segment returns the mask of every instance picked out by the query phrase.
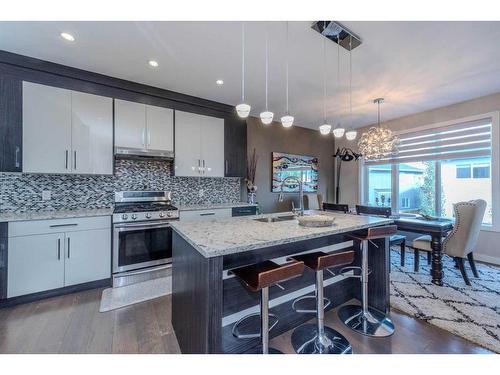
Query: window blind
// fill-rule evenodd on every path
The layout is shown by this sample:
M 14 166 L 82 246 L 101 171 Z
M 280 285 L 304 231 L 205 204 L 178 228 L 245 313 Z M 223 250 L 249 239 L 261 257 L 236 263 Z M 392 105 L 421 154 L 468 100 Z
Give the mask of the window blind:
M 491 127 L 491 118 L 484 119 L 442 127 L 407 133 L 399 135 L 400 140 L 399 153 L 385 158 L 374 161 L 366 161 L 365 165 L 396 163 L 404 163 L 421 161 L 479 157 L 487 156 L 491 156 L 491 142 L 492 138 Z

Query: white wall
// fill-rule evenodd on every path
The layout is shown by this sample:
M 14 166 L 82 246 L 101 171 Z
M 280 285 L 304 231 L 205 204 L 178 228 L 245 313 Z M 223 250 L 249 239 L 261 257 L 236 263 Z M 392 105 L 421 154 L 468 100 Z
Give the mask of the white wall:
M 460 103 L 388 121 L 382 124 L 396 131 L 402 131 L 422 126 L 486 113 L 496 111 L 500 111 L 500 93 L 490 95 Z M 359 204 L 360 200 L 359 193 L 359 170 L 357 161 L 356 162 L 343 163 L 342 168 L 340 190 L 340 203 L 346 203 L 351 205 Z M 498 264 L 500 264 L 500 232 L 482 231 L 478 243 L 477 249 L 475 255 L 477 259 Z M 340 141 L 335 142 L 337 147 L 350 147 L 357 150 L 357 140 L 349 142 L 345 138 Z M 500 190 L 497 186 L 492 194 L 500 194 Z M 360 135 L 365 129 L 358 129 L 358 140 Z M 382 118 L 383 116 L 383 106 L 382 108 Z M 390 100 L 389 96 L 386 100 Z

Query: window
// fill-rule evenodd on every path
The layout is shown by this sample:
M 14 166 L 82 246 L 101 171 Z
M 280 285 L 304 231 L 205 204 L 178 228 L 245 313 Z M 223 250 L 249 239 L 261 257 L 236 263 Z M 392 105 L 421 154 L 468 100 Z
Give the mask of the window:
M 492 160 L 492 118 L 432 128 L 427 127 L 423 130 L 400 135 L 401 142 L 398 155 L 382 160 L 365 162 L 364 204 L 380 206 L 392 206 L 393 211 L 403 214 L 421 213 L 433 216 L 454 217 L 453 204 L 458 202 L 476 199 L 482 199 L 488 202 L 482 225 L 493 226 L 496 230 L 500 229 L 500 220 L 494 218 L 494 203 L 499 204 L 493 194 L 493 171 L 496 167 Z M 498 115 L 495 115 L 495 123 L 498 123 Z
M 391 168 L 391 164 L 386 165 L 381 165 L 371 166 L 367 168 L 367 175 L 368 183 L 367 196 L 366 200 L 369 205 L 378 206 L 391 206 L 391 187 L 392 183 Z
M 435 215 L 436 210 L 435 201 L 435 162 L 431 161 L 422 162 L 401 163 L 397 169 L 398 175 L 398 189 L 400 201 L 406 203 L 399 206 L 399 213 L 424 213 L 428 215 Z
M 465 164 L 467 165 L 457 165 L 456 168 L 456 178 L 458 179 L 471 178 L 471 168 L 470 164 Z
M 483 165 L 478 165 L 473 166 L 473 178 L 476 179 L 489 179 L 490 177 L 490 164 L 487 164 Z

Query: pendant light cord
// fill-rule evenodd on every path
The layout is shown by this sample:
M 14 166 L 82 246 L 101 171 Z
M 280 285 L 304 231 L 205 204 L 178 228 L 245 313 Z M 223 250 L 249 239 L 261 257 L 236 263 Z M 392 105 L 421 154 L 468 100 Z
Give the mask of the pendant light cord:
M 340 31 L 337 35 L 337 90 L 341 91 L 340 90 Z M 341 108 L 342 110 L 342 107 Z
M 289 46 L 289 25 L 287 20 L 286 22 L 286 114 L 289 115 L 289 50 L 288 52 Z
M 268 111 L 268 30 L 266 27 L 266 33 L 265 50 L 266 48 L 265 54 L 266 58 L 265 67 L 265 95 L 266 107 L 266 111 Z
M 325 123 L 326 125 L 326 98 L 327 94 L 326 81 L 326 38 L 323 38 L 323 87 L 323 96 L 324 94 L 323 103 L 324 125 Z
M 245 25 L 243 21 L 242 23 L 242 103 L 246 102 L 245 101 Z
M 349 100 L 350 120 L 350 125 L 352 129 L 352 122 L 353 124 L 352 117 L 352 35 L 350 35 L 349 48 L 349 70 L 350 74 L 349 89 Z

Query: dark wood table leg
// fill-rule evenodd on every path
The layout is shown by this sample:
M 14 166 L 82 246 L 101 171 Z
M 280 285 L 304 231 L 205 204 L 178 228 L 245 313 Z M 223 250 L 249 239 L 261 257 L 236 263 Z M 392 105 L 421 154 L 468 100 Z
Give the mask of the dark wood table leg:
M 442 282 L 443 277 L 442 258 L 442 251 L 441 234 L 433 234 L 431 243 L 432 253 L 432 262 L 431 269 L 432 283 L 439 286 L 443 286 L 443 280 Z

